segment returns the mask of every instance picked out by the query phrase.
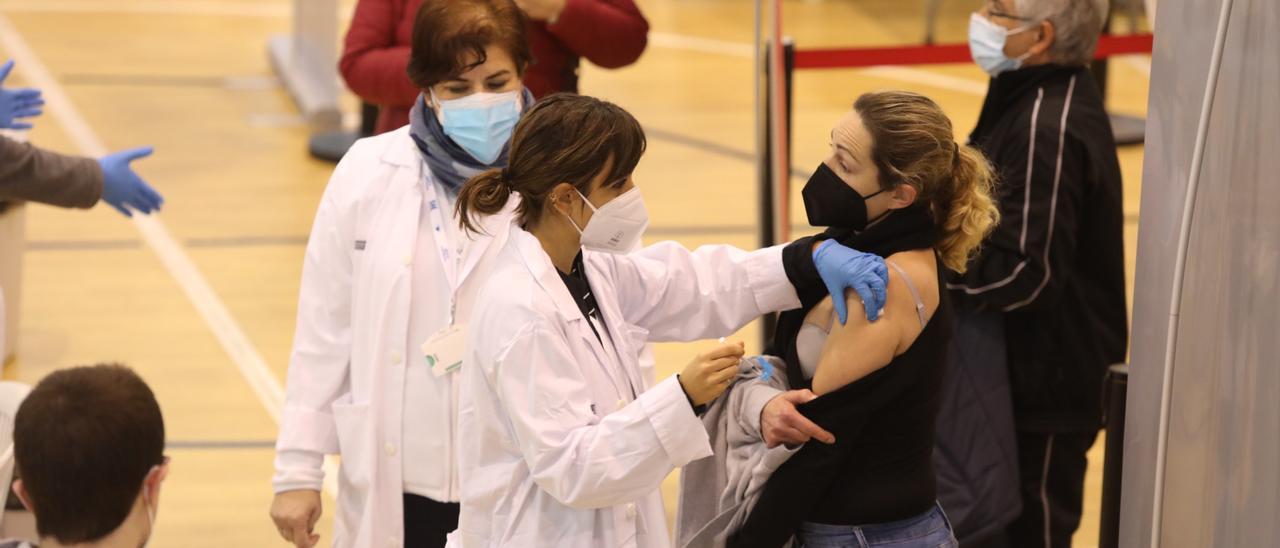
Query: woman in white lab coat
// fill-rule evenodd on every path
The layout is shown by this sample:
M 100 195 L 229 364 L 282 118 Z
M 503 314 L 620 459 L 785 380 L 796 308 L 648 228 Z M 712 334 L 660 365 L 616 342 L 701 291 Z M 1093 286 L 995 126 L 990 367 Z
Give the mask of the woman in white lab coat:
M 693 360 L 681 373 L 644 390 L 635 354 L 646 341 L 688 340 L 728 335 L 764 313 L 798 307 L 800 303 L 783 267 L 781 246 L 748 253 L 728 246 L 706 246 L 693 253 L 670 241 L 627 254 L 647 226 L 647 213 L 630 175 L 646 147 L 643 132 L 633 117 L 617 106 L 585 96 L 552 95 L 528 111 L 515 130 L 509 167 L 473 178 L 459 195 L 458 208 L 468 230 L 486 230 L 491 218 L 518 195 L 519 211 L 490 277 L 477 296 L 462 373 L 459 414 L 462 509 L 458 531 L 450 535 L 450 547 L 661 547 L 669 544 L 659 486 L 674 468 L 711 454 L 708 436 L 694 410 L 719 395 L 737 372 L 742 347 L 728 344 Z M 843 269 L 818 267 L 819 272 L 834 272 L 831 286 L 881 282 L 880 259 L 844 249 Z
M 505 209 L 486 222 L 484 233 L 462 234 L 453 215 L 455 194 L 469 176 L 506 163 L 506 146 L 517 117 L 533 100 L 520 80 L 530 59 L 522 17 L 513 3 L 503 1 L 459 0 L 433 3 L 418 12 L 409 67 L 410 76 L 423 91 L 407 127 L 356 143 L 337 167 L 321 200 L 306 253 L 295 336 L 278 441 L 271 515 L 282 537 L 300 548 L 318 543 L 313 528 L 320 516 L 324 455 L 340 454 L 334 546 L 350 547 L 439 546 L 456 525 L 458 493 L 455 462 L 457 377 L 446 371 L 456 360 L 447 347 L 467 323 L 473 297 L 494 256 L 506 242 L 510 211 Z

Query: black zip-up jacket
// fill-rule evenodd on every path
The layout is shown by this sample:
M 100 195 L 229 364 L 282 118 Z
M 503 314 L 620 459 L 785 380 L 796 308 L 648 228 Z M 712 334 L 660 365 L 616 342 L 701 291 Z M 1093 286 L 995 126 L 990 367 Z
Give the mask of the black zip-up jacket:
M 1005 315 L 1007 350 L 1017 427 L 1029 431 L 1090 431 L 1099 428 L 1104 374 L 1109 366 L 1125 360 L 1128 334 L 1124 272 L 1122 183 L 1115 142 L 1098 86 L 1087 68 L 1046 65 L 1010 72 L 993 79 L 970 143 L 983 151 L 995 166 L 998 177 L 996 192 L 1002 219 L 963 275 L 953 275 L 948 286 L 958 307 L 1002 310 Z

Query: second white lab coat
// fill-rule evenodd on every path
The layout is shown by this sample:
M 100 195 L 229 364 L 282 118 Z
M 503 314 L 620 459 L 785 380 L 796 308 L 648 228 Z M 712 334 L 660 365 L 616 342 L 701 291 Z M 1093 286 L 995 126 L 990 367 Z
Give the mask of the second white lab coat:
M 337 508 L 325 508 L 335 516 L 334 547 L 397 548 L 403 545 L 403 496 L 402 427 L 408 421 L 415 433 L 433 443 L 435 459 L 408 464 L 424 468 L 438 501 L 457 499 L 454 403 L 457 387 L 456 374 L 436 379 L 427 395 L 435 409 L 430 416 L 403 416 L 405 367 L 425 367 L 423 355 L 405 355 L 421 341 L 408 342 L 411 290 L 432 293 L 431 310 L 421 310 L 439 329 L 448 326 L 452 289 L 439 252 L 415 257 L 418 238 L 432 238 L 435 251 L 449 236 L 421 229 L 420 218 L 431 174 L 424 172 L 420 153 L 405 128 L 357 142 L 337 166 L 321 201 L 306 251 L 296 329 L 277 446 L 275 490 L 320 489 L 323 478 L 321 463 L 323 454 L 341 454 Z M 517 200 L 513 199 L 503 213 L 485 219 L 484 233 L 473 235 L 459 266 L 457 321 L 466 325 L 474 297 L 505 240 Z M 425 279 L 413 279 L 413 262 L 433 261 Z M 451 212 L 443 212 L 443 222 L 456 222 Z
M 599 341 L 536 238 L 514 226 L 487 282 L 477 297 L 460 389 L 459 440 L 462 507 L 459 529 L 450 536 L 450 547 L 483 548 L 502 546 L 569 548 L 667 547 L 669 538 L 659 486 L 673 468 L 712 454 L 707 435 L 674 375 L 646 391 L 636 354 L 646 341 L 684 341 L 728 335 L 764 313 L 801 305 L 782 267 L 780 246 L 750 253 L 726 246 L 707 246 L 692 252 L 672 242 L 658 244 L 625 256 L 584 252 L 585 270 L 607 331 Z

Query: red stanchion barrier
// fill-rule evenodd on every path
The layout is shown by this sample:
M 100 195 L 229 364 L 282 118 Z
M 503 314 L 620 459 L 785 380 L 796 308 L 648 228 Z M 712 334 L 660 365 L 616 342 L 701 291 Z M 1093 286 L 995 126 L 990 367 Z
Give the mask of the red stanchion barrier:
M 890 65 L 910 65 L 972 63 L 968 44 L 952 44 L 948 45 L 926 45 L 902 47 L 884 47 L 796 50 L 794 69 L 816 69 L 849 68 Z M 1150 33 L 1120 36 L 1105 36 L 1100 39 L 1095 55 L 1099 59 L 1122 54 L 1151 53 L 1154 38 Z

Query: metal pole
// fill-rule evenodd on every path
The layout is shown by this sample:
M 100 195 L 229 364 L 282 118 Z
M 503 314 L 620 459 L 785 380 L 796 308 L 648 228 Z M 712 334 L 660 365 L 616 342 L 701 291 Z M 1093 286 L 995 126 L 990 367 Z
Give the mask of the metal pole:
M 754 9 L 755 65 L 753 72 L 755 77 L 754 88 L 754 103 L 756 118 L 756 130 L 755 153 L 758 160 L 758 179 L 757 184 L 759 195 L 758 213 L 759 221 L 759 247 L 766 247 L 773 243 L 772 224 L 772 196 L 770 191 L 769 136 L 769 119 L 767 77 L 768 73 L 767 62 L 768 48 L 762 37 L 763 27 L 763 0 L 754 0 Z
M 762 248 L 774 245 L 777 241 L 775 214 L 774 187 L 773 182 L 774 160 L 772 144 L 774 139 L 774 121 L 771 108 L 773 93 L 772 86 L 764 85 L 762 91 L 762 99 L 758 116 L 761 121 L 759 130 L 760 134 L 760 145 L 758 150 L 759 166 L 758 180 L 759 200 L 759 244 Z M 769 63 L 761 63 L 762 81 L 766 82 L 770 79 L 771 69 Z M 771 55 L 772 44 L 767 42 L 762 47 L 765 56 Z
M 787 110 L 785 48 L 778 45 L 783 44 L 782 27 L 783 8 L 781 0 L 771 0 L 773 4 L 771 25 L 772 35 L 769 42 L 772 46 L 769 50 L 769 105 L 772 137 L 771 142 L 774 224 L 773 232 L 777 241 L 787 241 L 789 228 L 788 209 L 790 167 L 786 160 L 789 156 L 789 135 L 786 133 L 790 126 Z
M 772 183 L 770 100 L 769 60 L 769 47 L 763 36 L 763 0 L 755 0 L 754 5 L 755 66 L 753 72 L 755 76 L 754 101 L 756 113 L 756 135 L 755 152 L 758 159 L 757 187 L 758 193 L 758 243 L 761 248 L 771 246 L 775 242 L 774 225 L 774 207 Z M 761 349 L 768 348 L 776 325 L 776 314 L 766 314 L 761 319 Z
M 790 188 L 792 165 L 794 100 L 793 89 L 795 62 L 795 40 L 789 37 L 783 39 L 783 85 L 784 95 L 783 99 L 785 120 L 785 132 L 782 137 L 785 143 L 784 154 L 780 160 L 782 164 L 780 171 L 782 183 L 780 187 L 780 192 L 782 199 L 779 203 L 779 212 L 780 224 L 779 241 L 791 241 L 790 202 Z
M 758 196 L 759 200 L 759 232 L 761 248 L 772 246 L 777 242 L 773 178 L 773 160 L 772 149 L 774 120 L 771 115 L 772 93 L 772 86 L 765 85 L 763 91 L 764 102 L 758 115 L 763 121 L 762 127 L 763 145 L 759 150 Z M 773 334 L 777 324 L 777 314 L 769 313 L 761 317 L 761 349 L 770 348 Z M 770 78 L 770 67 L 768 63 L 762 63 L 760 67 L 766 83 Z M 766 58 L 772 48 L 772 44 L 767 43 L 763 49 Z
M 1119 542 L 1123 461 L 1127 396 L 1128 364 L 1113 365 L 1108 372 L 1107 381 L 1105 419 L 1106 428 L 1102 488 L 1101 513 L 1099 531 L 1099 548 L 1118 548 Z

